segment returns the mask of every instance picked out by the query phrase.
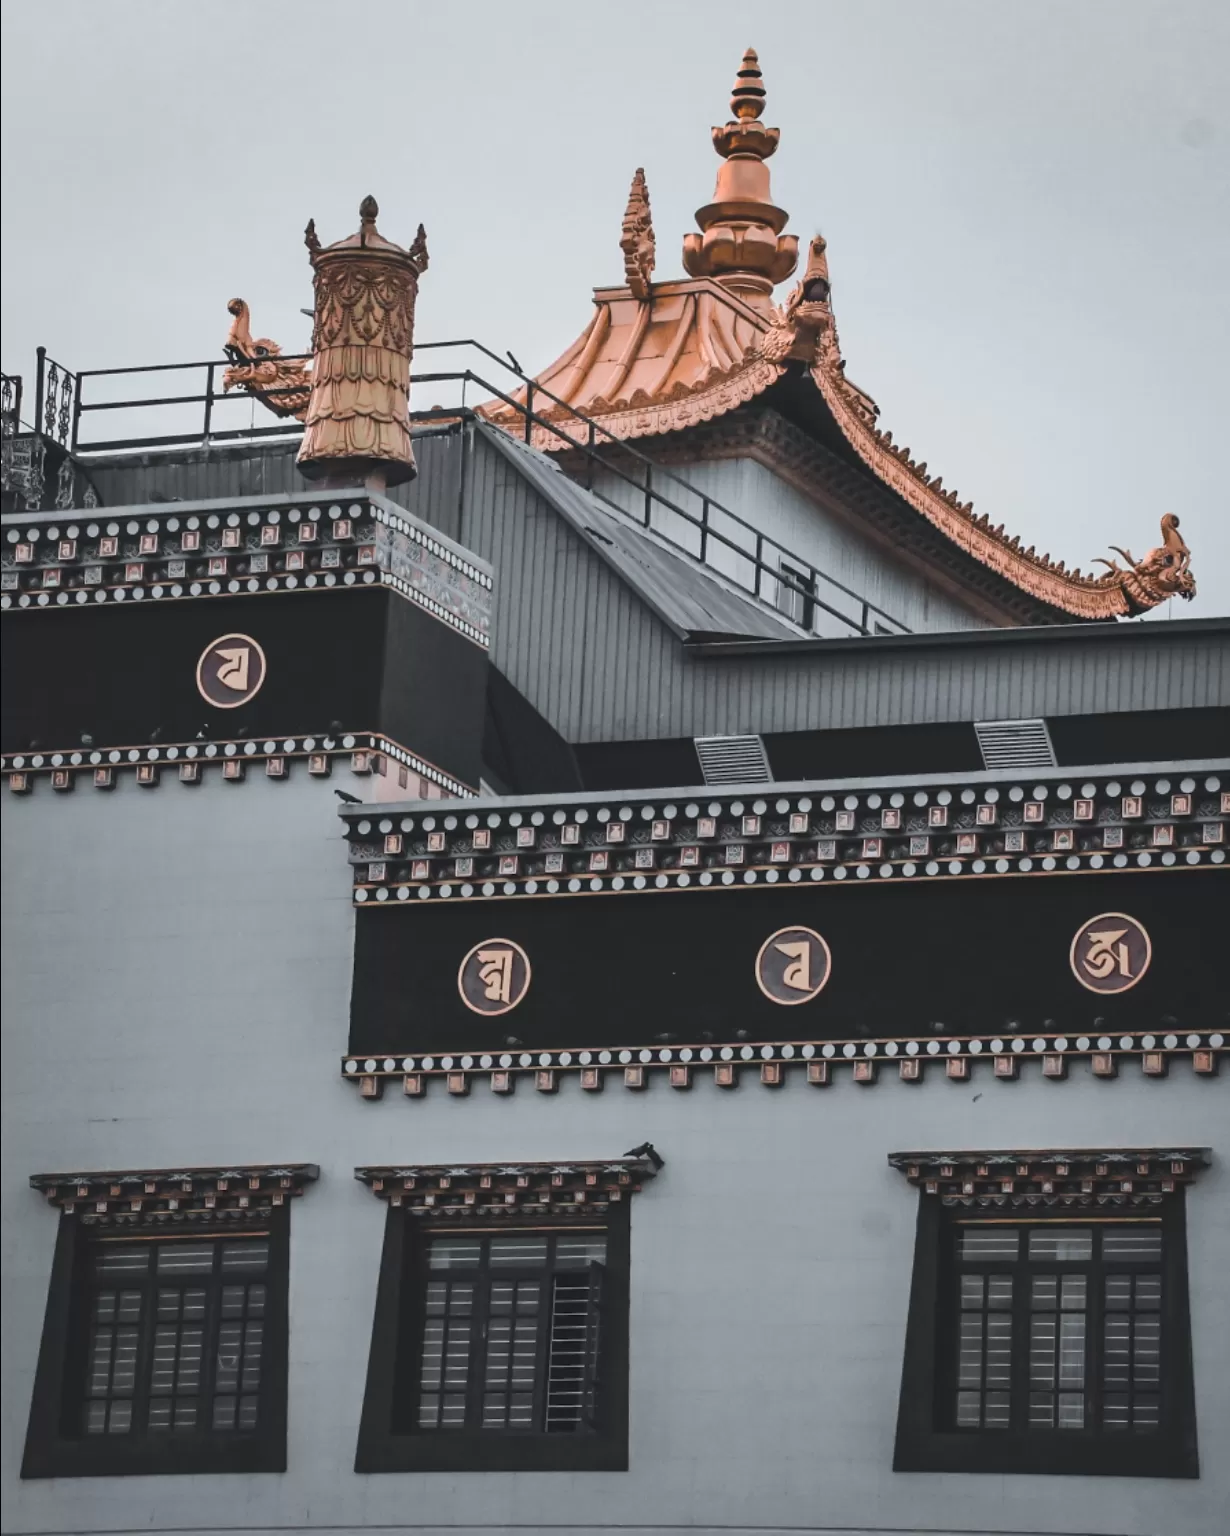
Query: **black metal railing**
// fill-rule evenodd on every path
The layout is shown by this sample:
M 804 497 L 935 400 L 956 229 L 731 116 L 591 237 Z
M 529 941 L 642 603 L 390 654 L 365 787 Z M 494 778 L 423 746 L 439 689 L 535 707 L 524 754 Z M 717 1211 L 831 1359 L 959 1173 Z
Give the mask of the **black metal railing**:
M 72 452 L 75 444 L 79 414 L 79 376 L 50 358 L 45 348 L 40 346 L 37 350 L 35 398 L 35 431 Z
M 522 371 L 516 361 L 471 338 L 416 344 L 416 354 L 468 348 L 517 379 L 518 384 L 502 390 L 473 368 L 413 372 L 413 399 L 445 392 L 452 398 L 410 411 L 415 424 L 481 421 L 497 402 L 515 414 L 525 443 L 533 443 L 536 428 L 552 452 L 566 452 L 573 477 L 621 518 L 630 519 L 806 630 L 813 631 L 820 612 L 859 634 L 911 632 L 903 623 L 682 476 L 616 436 Z M 303 392 L 303 383 L 249 391 L 220 388 L 227 359 L 70 372 L 38 349 L 36 429 L 77 454 L 192 446 L 301 435 L 303 425 L 291 419 L 269 426 L 222 426 L 222 411 L 247 403 L 254 413 L 257 400 Z M 142 412 L 175 409 L 185 430 L 154 435 L 87 437 L 81 426 L 85 418 L 106 412 Z M 155 375 L 161 390 L 163 376 L 177 373 L 193 377 L 187 391 L 98 399 L 120 381 Z M 199 409 L 199 424 L 189 429 L 183 413 Z M 304 361 L 309 354 L 282 354 L 276 362 Z M 476 393 L 483 397 L 483 414 L 469 403 Z

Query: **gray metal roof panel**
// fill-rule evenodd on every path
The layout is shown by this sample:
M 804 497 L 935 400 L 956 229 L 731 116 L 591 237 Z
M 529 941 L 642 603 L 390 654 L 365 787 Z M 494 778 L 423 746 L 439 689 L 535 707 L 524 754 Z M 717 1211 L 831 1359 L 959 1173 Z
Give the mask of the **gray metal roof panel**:
M 680 638 L 707 636 L 735 636 L 768 640 L 797 640 L 801 631 L 770 610 L 731 591 L 715 575 L 663 546 L 651 535 L 614 516 L 598 498 L 570 479 L 550 457 L 521 443 L 499 429 L 480 422 L 477 429 L 553 507 Z

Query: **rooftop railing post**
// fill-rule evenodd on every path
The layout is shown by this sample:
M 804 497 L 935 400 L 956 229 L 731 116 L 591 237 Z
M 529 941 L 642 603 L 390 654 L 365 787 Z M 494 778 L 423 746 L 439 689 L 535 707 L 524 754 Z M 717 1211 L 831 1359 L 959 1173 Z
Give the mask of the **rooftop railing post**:
M 596 439 L 595 424 L 591 419 L 588 424 L 587 437 L 586 472 L 586 490 L 593 490 L 593 480 L 594 460 L 596 452 Z
M 71 422 L 69 452 L 75 454 L 79 435 L 79 425 L 82 412 L 81 392 L 82 388 L 82 375 L 78 374 L 75 378 L 75 386 L 73 396 L 73 408 Z
M 36 353 L 37 359 L 36 376 L 34 426 L 36 433 L 43 434 L 45 402 L 44 397 L 44 392 L 46 361 L 46 347 L 39 346 Z
M 763 554 L 764 540 L 763 535 L 758 533 L 756 540 L 754 589 L 754 595 L 759 598 L 761 594 L 763 566 Z
M 709 530 L 710 504 L 708 496 L 702 496 L 702 505 L 699 558 L 702 564 L 707 561 L 707 554 Z
M 866 635 L 870 633 L 868 624 L 869 616 L 869 605 L 867 601 L 863 599 L 862 606 L 860 627 L 863 634 Z
M 203 412 L 203 441 L 206 446 L 210 443 L 212 423 L 212 409 L 214 396 L 215 374 L 215 364 L 211 361 L 208 365 L 206 389 Z
M 653 496 L 652 479 L 652 464 L 647 461 L 646 463 L 644 497 L 644 527 L 649 528 L 651 524 L 652 500 Z
M 526 389 L 526 401 L 525 416 L 524 439 L 527 445 L 532 444 L 533 400 L 533 393 L 534 387 L 532 381 L 528 381 Z

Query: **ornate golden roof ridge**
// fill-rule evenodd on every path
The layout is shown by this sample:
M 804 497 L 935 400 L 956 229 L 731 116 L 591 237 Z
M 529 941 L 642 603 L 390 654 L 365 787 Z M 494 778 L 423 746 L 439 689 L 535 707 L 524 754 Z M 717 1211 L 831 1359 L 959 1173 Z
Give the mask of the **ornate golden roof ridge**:
M 877 427 L 878 407 L 847 378 L 831 305 L 825 240 L 818 235 L 812 241 L 808 267 L 761 342 L 764 357 L 809 361 L 811 374 L 844 438 L 873 473 L 968 554 L 1033 596 L 1081 619 L 1109 619 L 1145 611 L 1176 595 L 1190 600 L 1196 589 L 1190 566 L 1190 551 L 1178 532 L 1179 518 L 1167 513 L 1161 520 L 1162 543 L 1137 561 L 1126 550 L 1114 548 L 1129 563 L 1125 569 L 1115 561 L 1099 560 L 1108 567 L 1105 575 L 1094 576 L 1021 546 L 1020 536 L 1007 537 L 1002 524 L 992 529 L 988 515 L 975 515 L 972 502 L 962 503 L 956 490 L 945 489 L 940 476 L 929 476 L 927 462 L 915 462 L 908 447 L 894 445 L 891 433 Z
M 832 309 L 826 241 L 814 236 L 804 274 L 782 308 L 774 308 L 761 281 L 730 282 L 731 269 L 685 257 L 691 279 L 651 284 L 652 265 L 634 265 L 638 220 L 652 259 L 652 234 L 643 171 L 636 171 L 621 239 L 629 285 L 594 290 L 595 312 L 582 336 L 534 380 L 564 403 L 536 400 L 535 411 L 554 427 L 533 427 L 533 446 L 555 453 L 587 438 L 586 416 L 619 440 L 656 437 L 718 418 L 766 392 L 794 363 L 806 366 L 834 421 L 851 449 L 876 477 L 968 555 L 1029 595 L 1078 619 L 1109 619 L 1144 612 L 1175 595 L 1188 599 L 1196 593 L 1189 552 L 1172 513 L 1162 519 L 1162 542 L 1139 560 L 1116 548 L 1128 565 L 1104 559 L 1105 575 L 1087 574 L 1027 547 L 972 508 L 879 426 L 876 402 L 847 377 Z M 736 120 L 712 132 L 726 164 L 751 144 L 768 209 L 767 169 L 761 163 L 777 146 L 777 132 L 759 124 L 764 94 L 754 53 L 748 50 L 732 102 Z M 502 407 L 483 409 L 489 419 L 522 435 L 523 423 L 516 413 Z M 715 211 L 719 200 L 697 214 L 701 225 Z M 693 234 L 685 250 L 699 251 L 702 241 Z

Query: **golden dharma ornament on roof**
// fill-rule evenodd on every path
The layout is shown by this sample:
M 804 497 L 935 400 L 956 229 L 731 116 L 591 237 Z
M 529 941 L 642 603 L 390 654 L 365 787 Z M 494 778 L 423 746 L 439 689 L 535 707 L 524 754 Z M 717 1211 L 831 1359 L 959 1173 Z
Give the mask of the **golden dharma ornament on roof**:
M 383 238 L 376 229 L 378 206 L 370 195 L 360 204 L 360 231 L 331 245 L 321 246 L 312 220 L 304 234 L 314 272 L 315 303 L 311 389 L 298 465 L 304 476 L 340 485 L 363 484 L 379 489 L 404 482 L 416 474 L 408 417 L 409 374 L 418 279 L 429 263 L 423 226 L 408 250 Z

